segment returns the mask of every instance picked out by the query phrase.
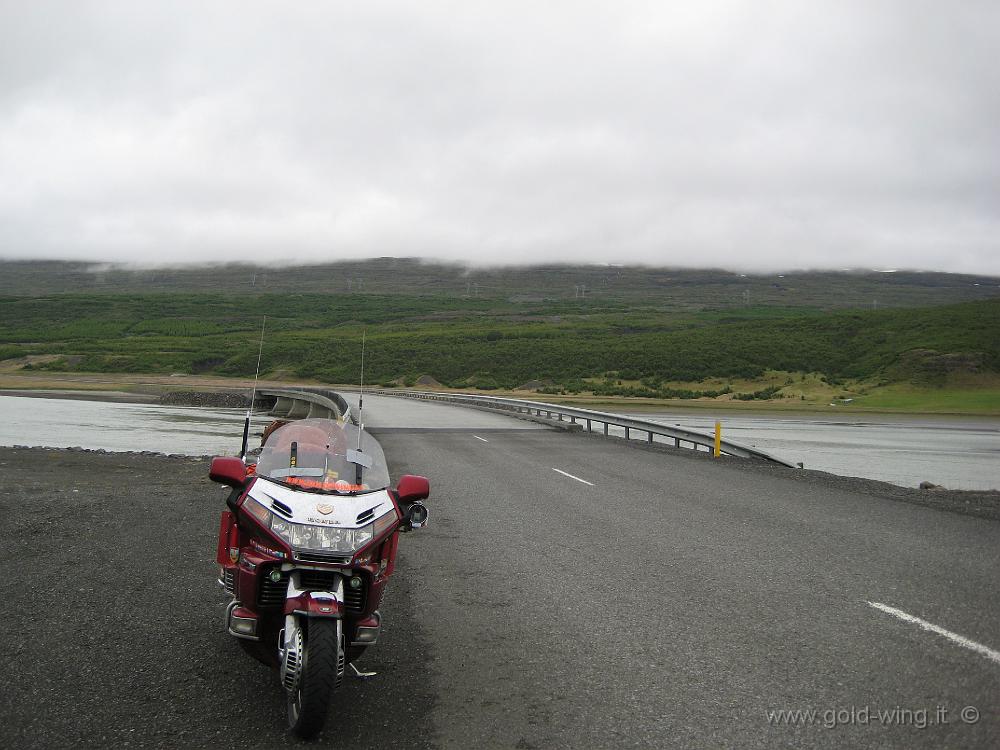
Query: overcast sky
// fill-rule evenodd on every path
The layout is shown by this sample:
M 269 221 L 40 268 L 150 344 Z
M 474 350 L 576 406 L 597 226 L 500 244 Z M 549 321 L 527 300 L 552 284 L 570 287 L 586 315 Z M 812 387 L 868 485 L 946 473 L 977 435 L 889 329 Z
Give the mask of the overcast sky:
M 641 263 L 765 270 L 800 268 L 915 268 L 1000 275 L 1000 2 L 902 0 L 614 2 L 433 2 L 63 2 L 0 0 L 0 257 L 169 262 L 246 259 L 312 262 L 370 256 L 420 256 L 485 264 L 545 261 Z

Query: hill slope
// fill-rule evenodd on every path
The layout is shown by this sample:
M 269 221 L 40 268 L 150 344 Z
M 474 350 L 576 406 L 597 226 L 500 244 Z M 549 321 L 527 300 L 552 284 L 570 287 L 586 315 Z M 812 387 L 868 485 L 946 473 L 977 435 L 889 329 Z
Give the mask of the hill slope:
M 514 387 L 534 379 L 577 390 L 589 379 L 588 390 L 612 392 L 626 386 L 647 394 L 675 381 L 756 378 L 768 370 L 821 373 L 830 378 L 880 378 L 887 382 L 943 382 L 952 372 L 1000 372 L 1000 299 L 936 307 L 819 313 L 776 308 L 680 313 L 584 300 L 526 306 L 494 301 L 428 297 L 297 295 L 221 296 L 162 294 L 154 295 L 61 295 L 42 298 L 0 298 L 0 360 L 53 354 L 55 358 L 27 367 L 75 371 L 252 374 L 256 361 L 256 342 L 262 315 L 269 316 L 263 367 L 329 382 L 349 383 L 358 381 L 362 330 L 368 330 L 368 380 L 387 383 L 429 375 L 447 386 Z

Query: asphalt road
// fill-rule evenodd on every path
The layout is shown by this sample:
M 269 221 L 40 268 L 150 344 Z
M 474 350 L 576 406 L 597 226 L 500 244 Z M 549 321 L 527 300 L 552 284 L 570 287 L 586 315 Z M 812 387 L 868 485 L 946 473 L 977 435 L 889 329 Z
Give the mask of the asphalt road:
M 318 747 L 1000 747 L 1000 654 L 1000 534 L 1000 523 L 881 498 L 877 483 L 864 486 L 684 452 L 655 452 L 592 436 L 475 422 L 432 429 L 394 425 L 388 405 L 366 400 L 369 420 L 390 459 L 392 474 L 423 473 L 431 477 L 431 526 L 402 539 L 399 570 L 383 607 L 387 628 L 362 665 L 380 673 L 373 681 L 346 681 Z M 5 608 L 0 633 L 9 655 L 0 668 L 0 747 L 113 746 L 281 747 L 296 743 L 284 730 L 283 701 L 276 677 L 244 655 L 222 629 L 223 600 L 214 581 L 214 539 L 223 493 L 206 482 L 204 460 L 17 449 L 0 460 L 0 556 L 7 574 L 0 582 Z M 816 710 L 814 727 L 773 726 L 768 710 Z M 868 603 L 879 603 L 926 622 L 924 627 Z M 964 644 L 927 626 L 968 639 Z

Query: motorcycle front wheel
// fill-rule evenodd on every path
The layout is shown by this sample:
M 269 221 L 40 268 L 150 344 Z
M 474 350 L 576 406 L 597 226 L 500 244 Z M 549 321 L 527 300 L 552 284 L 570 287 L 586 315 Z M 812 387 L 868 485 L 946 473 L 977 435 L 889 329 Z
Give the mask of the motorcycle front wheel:
M 309 623 L 302 656 L 302 665 L 295 688 L 286 692 L 289 728 L 298 736 L 306 739 L 314 737 L 322 730 L 328 714 L 332 695 L 339 686 L 343 676 L 344 664 L 344 654 L 341 642 L 341 621 L 332 619 L 312 619 Z

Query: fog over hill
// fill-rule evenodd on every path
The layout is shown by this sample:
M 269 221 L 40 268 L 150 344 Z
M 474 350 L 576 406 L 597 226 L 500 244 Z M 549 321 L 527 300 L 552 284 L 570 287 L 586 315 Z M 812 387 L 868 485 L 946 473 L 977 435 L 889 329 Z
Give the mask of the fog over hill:
M 407 258 L 380 258 L 369 260 L 302 266 L 233 264 L 142 268 L 124 265 L 51 261 L 0 261 L 0 294 L 10 296 L 34 296 L 63 293 L 132 294 L 171 292 L 246 294 L 293 293 L 436 295 L 530 303 L 547 300 L 610 300 L 640 304 L 748 307 L 762 304 L 826 308 L 844 307 L 915 306 L 961 302 L 1000 296 L 1000 277 L 910 271 L 798 271 L 779 274 L 744 274 L 715 269 L 688 269 L 599 265 L 537 265 L 486 269 Z

